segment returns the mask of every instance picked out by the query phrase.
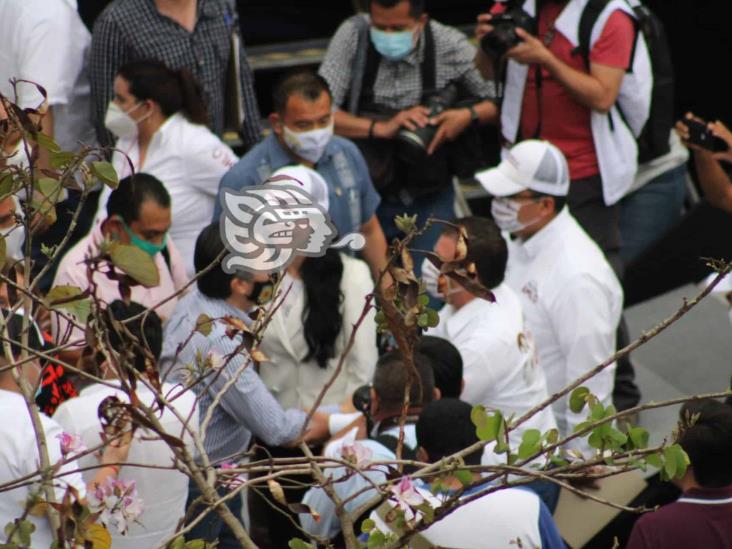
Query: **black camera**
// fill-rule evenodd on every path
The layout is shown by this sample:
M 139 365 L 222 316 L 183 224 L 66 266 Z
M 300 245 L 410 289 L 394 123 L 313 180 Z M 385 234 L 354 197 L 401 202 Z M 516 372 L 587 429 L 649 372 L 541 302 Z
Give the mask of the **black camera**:
M 482 39 L 480 44 L 482 51 L 492 58 L 497 59 L 501 57 L 510 49 L 519 44 L 523 40 L 516 34 L 516 28 L 521 28 L 532 35 L 536 35 L 536 26 L 535 19 L 519 7 L 513 7 L 500 14 L 494 15 L 489 22 L 493 26 L 493 30 L 485 35 Z
M 715 152 L 720 152 L 725 151 L 729 148 L 726 142 L 712 133 L 705 122 L 689 118 L 683 118 L 682 123 L 687 126 L 689 133 L 688 142 L 698 145 L 705 149 Z
M 423 127 L 410 130 L 403 128 L 399 131 L 396 137 L 397 143 L 397 155 L 408 164 L 417 164 L 426 158 L 429 145 L 437 132 L 438 126 L 429 124 Z M 455 84 L 450 84 L 439 92 L 429 97 L 425 102 L 425 106 L 429 111 L 429 118 L 436 116 L 454 105 L 457 99 L 458 91 Z
M 358 411 L 363 413 L 368 416 L 370 411 L 371 401 L 370 391 L 371 385 L 367 384 L 359 387 L 355 390 L 352 396 L 352 401 L 354 408 Z

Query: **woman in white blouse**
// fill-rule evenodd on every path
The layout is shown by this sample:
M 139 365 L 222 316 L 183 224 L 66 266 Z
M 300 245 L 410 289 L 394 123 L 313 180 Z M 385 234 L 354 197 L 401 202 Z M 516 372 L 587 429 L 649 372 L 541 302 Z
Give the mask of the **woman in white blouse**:
M 131 174 L 131 170 L 149 173 L 164 183 L 172 199 L 172 223 L 170 234 L 181 254 L 187 260 L 186 269 L 189 277 L 194 276 L 193 253 L 195 241 L 202 227 L 209 224 L 212 218 L 220 179 L 237 160 L 233 151 L 205 126 L 207 120 L 206 107 L 199 88 L 192 76 L 186 69 L 173 71 L 157 60 L 128 62 L 119 69 L 114 81 L 114 97 L 109 105 L 105 121 L 106 127 L 118 137 L 112 162 L 120 179 Z M 97 220 L 106 218 L 105 206 L 110 190 L 106 187 L 100 198 Z

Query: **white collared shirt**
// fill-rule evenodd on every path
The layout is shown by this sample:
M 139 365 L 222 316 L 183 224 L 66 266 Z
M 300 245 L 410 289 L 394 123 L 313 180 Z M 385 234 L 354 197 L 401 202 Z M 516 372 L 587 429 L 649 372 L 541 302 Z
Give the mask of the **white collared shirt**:
M 183 472 L 155 467 L 122 466 L 118 477 L 127 482 L 135 480 L 138 494 L 143 502 L 143 512 L 136 523 L 130 524 L 128 533 L 122 537 L 112 527 L 110 531 L 115 549 L 138 549 L 155 547 L 175 531 L 177 523 L 184 515 L 188 489 L 188 478 Z M 107 397 L 114 395 L 124 402 L 130 401 L 124 392 L 106 385 L 94 384 L 81 391 L 80 395 L 61 404 L 53 417 L 68 433 L 81 435 L 84 446 L 90 449 L 99 445 L 101 427 L 97 412 L 99 404 Z M 139 429 L 130 447 L 127 462 L 137 464 L 166 467 L 172 465 L 174 456 L 168 444 L 146 429 Z M 181 394 L 171 402 L 181 417 L 188 419 L 188 425 L 194 432 L 198 431 L 198 412 L 195 395 L 192 391 L 181 392 L 182 386 L 165 383 L 162 387 L 162 394 L 169 398 Z M 170 409 L 166 408 L 162 415 L 158 414 L 158 420 L 167 433 L 184 441 L 191 455 L 195 452 L 192 437 L 181 422 Z M 140 383 L 136 394 L 144 405 L 151 406 L 155 399 L 154 394 Z M 80 467 L 96 466 L 96 459 L 90 454 L 79 459 Z M 84 472 L 86 481 L 92 480 L 97 470 L 91 469 Z
M 117 140 L 116 148 L 123 152 L 115 151 L 112 162 L 120 179 L 130 175 L 130 168 L 126 153 L 136 172 L 150 173 L 161 181 L 171 196 L 172 206 L 172 222 L 170 233 L 186 262 L 186 272 L 190 278 L 195 274 L 193 262 L 195 242 L 202 229 L 209 225 L 212 219 L 220 181 L 223 176 L 236 162 L 237 158 L 233 151 L 205 126 L 192 123 L 180 112 L 169 117 L 154 135 L 149 145 L 143 165 L 140 165 L 140 154 L 137 138 Z M 106 187 L 101 194 L 95 224 L 106 218 L 106 204 L 112 189 Z
M 426 334 L 447 339 L 458 349 L 463 360 L 463 377 L 465 385 L 460 398 L 473 405 L 481 404 L 488 409 L 498 409 L 508 419 L 512 414 L 517 418 L 548 398 L 547 387 L 544 373 L 537 363 L 535 347 L 531 335 L 526 329 L 520 300 L 514 291 L 504 282 L 492 290 L 496 300 L 494 304 L 477 297 L 457 310 L 451 305 L 445 305 L 440 311 L 440 321 L 437 327 L 430 330 Z M 512 444 L 519 445 L 525 428 L 535 428 L 544 432 L 557 426 L 551 409 L 547 407 L 510 433 Z M 499 458 L 489 446 L 484 456 L 484 463 L 494 463 L 493 457 Z
M 20 394 L 0 389 L 0 459 L 0 486 L 38 471 L 40 464 L 37 443 L 26 402 Z M 3 529 L 6 524 L 23 515 L 25 503 L 31 494 L 37 493 L 39 485 L 34 484 L 0 492 L 0 525 Z M 79 490 L 79 497 L 85 497 L 86 487 L 82 476 L 78 471 L 79 465 L 73 460 L 62 467 L 54 483 L 57 502 L 62 499 L 68 484 Z M 58 463 L 62 458 L 59 437 L 63 430 L 56 421 L 41 413 L 39 415 L 46 440 L 50 464 Z M 45 516 L 38 517 L 30 514 L 26 517 L 35 525 L 36 529 L 31 537 L 33 547 L 44 548 L 49 547 L 53 540 L 51 528 Z M 5 541 L 5 536 L 0 533 L 0 541 Z
M 12 100 L 14 95 L 9 79 L 14 78 L 29 80 L 43 86 L 47 93 L 48 104 L 53 107 L 55 139 L 63 150 L 78 151 L 78 143 L 95 144 L 94 132 L 90 121 L 90 88 L 87 69 L 88 52 L 91 42 L 91 36 L 78 14 L 76 0 L 3 0 L 0 4 L 0 92 Z M 19 83 L 18 88 L 18 103 L 23 108 L 37 108 L 43 99 L 36 87 L 28 83 Z
M 555 393 L 611 356 L 615 352 L 617 328 L 622 310 L 623 295 L 621 287 L 612 269 L 599 248 L 584 231 L 565 207 L 553 220 L 525 242 L 517 240 L 509 241 L 509 255 L 506 281 L 520 296 L 527 324 L 533 335 L 538 350 L 539 362 L 545 373 L 550 395 Z M 583 384 L 607 406 L 611 403 L 615 368 L 614 364 Z M 564 397 L 554 404 L 554 410 L 562 434 L 571 433 L 576 425 L 586 419 L 586 412 L 575 414 L 568 409 L 568 398 Z

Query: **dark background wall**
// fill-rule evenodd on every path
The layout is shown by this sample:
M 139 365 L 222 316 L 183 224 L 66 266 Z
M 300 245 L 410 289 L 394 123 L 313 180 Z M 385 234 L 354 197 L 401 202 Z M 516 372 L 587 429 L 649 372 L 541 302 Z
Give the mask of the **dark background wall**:
M 677 115 L 692 110 L 707 119 L 719 119 L 732 124 L 732 92 L 723 82 L 732 60 L 732 3 L 727 0 L 646 0 L 648 4 L 665 23 L 670 39 L 677 78 Z M 268 44 L 329 37 L 343 19 L 354 13 L 354 6 L 365 4 L 365 0 L 315 0 L 309 1 L 237 0 L 241 17 L 243 36 L 249 46 L 262 46 Z M 455 25 L 472 25 L 477 13 L 491 2 L 472 0 L 427 0 L 427 9 L 436 20 Z M 79 0 L 79 10 L 88 26 L 110 0 Z M 268 70 L 256 75 L 263 111 L 269 110 L 268 87 L 278 71 Z

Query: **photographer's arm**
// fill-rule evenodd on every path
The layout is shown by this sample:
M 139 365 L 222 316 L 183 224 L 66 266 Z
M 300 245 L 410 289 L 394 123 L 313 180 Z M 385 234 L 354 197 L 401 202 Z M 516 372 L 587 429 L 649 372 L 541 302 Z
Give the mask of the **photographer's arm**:
M 474 62 L 483 79 L 488 80 L 495 80 L 495 59 L 489 56 L 479 47 L 478 47 Z M 494 28 L 489 24 L 492 17 L 490 13 L 478 14 L 475 35 L 476 42 L 480 45 L 483 37 Z
M 467 129 L 471 122 L 472 116 L 471 110 L 464 106 L 463 108 L 449 109 L 432 118 L 431 123 L 439 126 L 438 130 L 430 144 L 428 150 L 428 154 L 432 154 L 436 149 L 446 141 L 451 141 L 457 138 L 461 133 Z M 498 108 L 495 102 L 490 100 L 485 100 L 472 106 L 477 116 L 479 125 L 490 123 L 496 123 L 498 116 Z
M 429 112 L 426 107 L 418 105 L 401 111 L 388 120 L 381 120 L 377 121 L 373 119 L 354 115 L 345 111 L 339 110 L 335 111 L 335 130 L 337 134 L 349 138 L 363 138 L 374 137 L 384 139 L 392 139 L 402 126 L 413 131 L 418 127 L 425 127 L 429 122 Z
M 706 197 L 710 204 L 715 207 L 723 210 L 728 213 L 732 213 L 732 182 L 729 176 L 724 170 L 721 165 L 714 157 L 714 153 L 698 148 L 693 151 L 693 156 L 699 182 Z
M 516 32 L 523 39 L 522 43 L 509 50 L 506 55 L 515 61 L 522 64 L 537 64 L 542 66 L 551 73 L 554 78 L 563 85 L 580 104 L 593 110 L 603 113 L 608 112 L 617 98 L 625 71 L 624 69 L 590 62 L 590 74 L 588 74 L 574 69 L 559 59 L 539 40 L 522 29 L 517 27 Z

